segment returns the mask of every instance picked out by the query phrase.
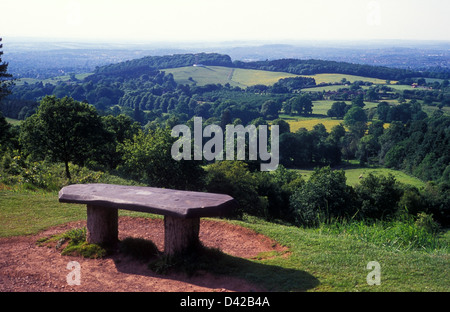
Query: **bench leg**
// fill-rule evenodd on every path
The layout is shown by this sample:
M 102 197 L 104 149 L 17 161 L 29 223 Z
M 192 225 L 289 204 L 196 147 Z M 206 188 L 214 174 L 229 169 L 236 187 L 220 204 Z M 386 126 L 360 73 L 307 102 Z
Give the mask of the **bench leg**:
M 200 218 L 181 218 L 170 216 L 165 216 L 164 220 L 165 240 L 164 253 L 168 255 L 173 255 L 176 253 L 181 252 L 189 248 L 194 246 L 198 246 L 199 242 L 199 238 Z
M 112 246 L 118 242 L 118 209 L 101 207 L 102 206 L 87 205 L 87 242 L 90 243 L 107 245 Z

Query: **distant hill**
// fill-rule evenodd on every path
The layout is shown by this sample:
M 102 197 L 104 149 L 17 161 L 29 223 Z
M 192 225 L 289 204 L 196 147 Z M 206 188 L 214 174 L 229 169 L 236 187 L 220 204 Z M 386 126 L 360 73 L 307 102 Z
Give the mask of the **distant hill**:
M 362 65 L 343 62 L 316 60 L 285 59 L 249 62 L 237 61 L 233 61 L 229 55 L 214 53 L 194 53 L 190 54 L 178 54 L 162 56 L 151 56 L 96 68 L 95 74 L 88 79 L 95 80 L 95 75 L 105 76 L 138 77 L 147 71 L 174 68 L 180 68 L 197 64 L 208 66 L 218 66 L 247 69 L 289 73 L 295 75 L 311 75 L 327 73 L 343 74 L 390 80 L 400 80 L 415 77 L 422 77 L 422 73 L 405 69 L 390 68 L 381 66 Z

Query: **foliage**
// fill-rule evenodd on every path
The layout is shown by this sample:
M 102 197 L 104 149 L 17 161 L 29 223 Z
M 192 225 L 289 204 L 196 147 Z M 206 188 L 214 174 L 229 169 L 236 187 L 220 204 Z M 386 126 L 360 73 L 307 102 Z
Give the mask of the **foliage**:
M 339 119 L 342 119 L 350 108 L 351 106 L 346 104 L 346 103 L 342 101 L 340 102 L 334 102 L 331 107 L 327 112 L 327 115 L 330 117 L 335 117 Z
M 203 170 L 201 167 L 201 162 L 192 160 L 183 160 L 177 161 L 172 158 L 171 152 L 171 148 L 176 139 L 170 136 L 170 129 L 163 129 L 159 128 L 145 132 L 141 130 L 131 139 L 125 139 L 123 143 L 117 146 L 122 156 L 123 163 L 118 169 L 122 174 L 135 180 L 146 184 L 150 186 L 168 188 L 198 190 L 202 188 L 203 182 Z
M 350 217 L 355 214 L 356 210 L 354 199 L 354 194 L 352 188 L 347 185 L 344 171 L 333 171 L 328 166 L 315 170 L 307 182 L 301 187 L 296 190 L 290 199 L 291 208 L 296 220 L 296 224 L 310 226 L 316 226 L 321 222 L 335 218 Z
M 344 74 L 364 76 L 383 79 L 397 80 L 410 77 L 413 77 L 418 74 L 412 71 L 378 66 L 373 66 L 331 61 L 317 60 L 282 59 L 278 60 L 248 62 L 235 61 L 234 66 L 241 68 L 254 69 L 285 72 L 302 75 L 310 75 L 322 73 L 340 73 Z
M 82 228 L 76 228 L 68 231 L 61 234 L 43 238 L 38 240 L 37 243 L 40 246 L 49 246 L 54 245 L 55 249 L 61 250 L 61 255 L 77 256 L 81 256 L 85 258 L 102 258 L 107 254 L 107 250 L 97 244 L 90 244 L 86 242 L 86 227 Z
M 53 96 L 44 98 L 40 105 L 37 113 L 24 121 L 22 128 L 20 140 L 25 152 L 34 158 L 42 160 L 48 157 L 53 161 L 60 161 L 65 163 L 67 178 L 70 180 L 69 162 L 74 162 L 78 164 L 83 165 L 88 159 L 93 157 L 103 143 L 103 139 L 106 134 L 103 129 L 100 117 L 92 106 L 79 102 L 67 97 L 59 99 Z
M 33 161 L 20 155 L 16 152 L 11 154 L 7 151 L 0 159 L 0 183 L 11 186 L 16 185 L 25 189 L 29 189 L 33 190 L 42 189 L 50 191 L 57 190 L 70 183 L 64 173 L 65 171 L 64 164 L 58 163 L 52 163 L 45 161 Z M 81 167 L 75 164 L 69 163 L 69 169 L 71 173 L 71 183 L 96 183 L 106 176 L 104 172 L 92 171 L 85 167 Z
M 333 134 L 327 132 L 323 124 L 316 124 L 311 131 L 301 128 L 294 133 L 283 132 L 280 136 L 280 140 L 279 144 L 280 148 L 280 163 L 286 167 L 292 168 L 293 167 L 308 167 L 322 165 L 336 165 L 340 163 L 341 159 L 340 141 L 333 137 L 336 133 L 332 132 Z
M 359 184 L 355 187 L 355 191 L 358 197 L 358 201 L 360 202 L 360 212 L 359 210 L 360 217 L 368 219 L 381 219 L 392 218 L 396 213 L 398 209 L 398 204 L 403 193 L 402 190 L 396 181 L 394 176 L 390 174 L 387 176 L 376 176 L 370 173 L 362 179 Z
M 438 251 L 447 252 L 450 246 L 445 241 L 440 239 L 438 232 L 438 227 L 429 214 L 422 213 L 416 218 L 408 218 L 400 220 L 380 221 L 370 222 L 366 220 L 362 220 L 336 221 L 329 224 L 323 224 L 317 229 L 324 233 L 338 235 L 344 235 L 356 238 L 361 241 L 383 247 L 388 250 L 399 251 L 422 250 L 429 252 Z
M 258 195 L 256 180 L 255 176 L 248 170 L 248 166 L 246 163 L 239 161 L 230 161 L 226 160 L 211 164 L 206 168 L 205 187 L 208 192 L 226 194 L 230 195 L 238 201 L 239 205 L 239 210 L 234 212 L 234 216 L 240 217 L 245 213 L 257 215 L 266 215 L 267 201 Z
M 0 102 L 6 96 L 10 94 L 12 85 L 13 83 L 11 74 L 7 72 L 8 68 L 8 63 L 3 62 L 2 59 L 3 51 L 0 50 Z M 0 49 L 4 46 L 1 44 L 2 38 L 0 38 Z
M 364 134 L 367 129 L 367 116 L 365 112 L 361 107 L 357 106 L 352 106 L 346 113 L 344 117 L 344 125 L 348 127 L 351 132 L 352 133 L 359 138 L 361 138 Z

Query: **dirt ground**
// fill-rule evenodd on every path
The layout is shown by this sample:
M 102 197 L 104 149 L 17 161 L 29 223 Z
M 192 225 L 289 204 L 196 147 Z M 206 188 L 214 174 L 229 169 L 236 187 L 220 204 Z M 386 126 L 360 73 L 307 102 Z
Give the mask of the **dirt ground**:
M 182 273 L 172 273 L 164 275 L 157 274 L 148 269 L 147 264 L 132 259 L 118 253 L 102 259 L 85 259 L 80 257 L 62 256 L 59 251 L 54 248 L 36 246 L 36 241 L 40 238 L 67 231 L 72 228 L 84 227 L 86 222 L 74 222 L 48 229 L 36 235 L 7 238 L 0 238 L 0 292 L 187 292 L 264 291 L 259 285 L 251 285 L 247 281 L 232 277 L 204 273 L 189 277 Z M 245 258 L 252 258 L 260 253 L 275 250 L 279 251 L 284 249 L 271 239 L 245 228 L 218 221 L 208 220 L 201 220 L 200 233 L 200 240 L 205 246 L 218 248 L 229 255 Z M 164 237 L 163 219 L 153 219 L 122 217 L 119 220 L 119 240 L 128 237 L 139 237 L 151 240 L 156 244 L 159 250 L 163 251 Z M 75 268 L 66 268 L 70 261 L 77 261 L 80 265 L 80 285 L 69 285 L 66 278 Z

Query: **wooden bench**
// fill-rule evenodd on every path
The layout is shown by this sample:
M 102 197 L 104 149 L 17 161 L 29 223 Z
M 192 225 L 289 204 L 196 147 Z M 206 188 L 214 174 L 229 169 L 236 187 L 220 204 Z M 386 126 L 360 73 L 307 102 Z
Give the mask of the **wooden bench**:
M 237 201 L 228 195 L 146 187 L 127 186 L 104 184 L 77 184 L 63 187 L 59 193 L 59 201 L 66 203 L 87 204 L 87 239 L 88 243 L 113 244 L 118 243 L 118 209 L 122 209 L 164 215 L 164 253 L 172 255 L 185 249 L 192 245 L 199 243 L 199 237 L 200 217 L 210 217 L 223 216 L 230 212 L 237 207 Z

